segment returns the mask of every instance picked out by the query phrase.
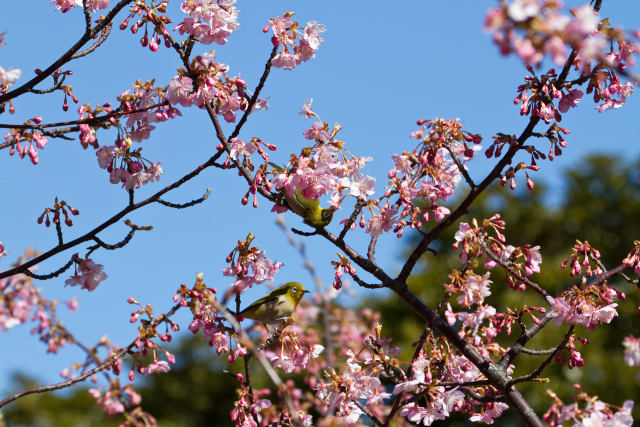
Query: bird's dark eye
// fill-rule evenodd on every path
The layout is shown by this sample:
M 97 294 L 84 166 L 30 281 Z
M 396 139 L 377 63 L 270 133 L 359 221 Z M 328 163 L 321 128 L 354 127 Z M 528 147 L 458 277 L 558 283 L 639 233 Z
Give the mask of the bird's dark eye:
M 322 212 L 322 217 L 324 218 L 328 218 L 330 216 L 330 212 L 324 211 L 326 212 Z
M 298 289 L 294 287 L 293 289 L 292 287 L 292 292 L 295 293 L 299 290 Z

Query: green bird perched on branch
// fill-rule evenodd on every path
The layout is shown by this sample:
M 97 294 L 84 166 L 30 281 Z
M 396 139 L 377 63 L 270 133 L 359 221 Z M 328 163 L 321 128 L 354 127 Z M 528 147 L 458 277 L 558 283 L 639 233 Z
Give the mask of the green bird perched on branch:
M 308 225 L 315 228 L 324 227 L 330 223 L 333 217 L 334 209 L 332 208 L 320 208 L 318 199 L 310 199 L 303 196 L 301 189 L 297 189 L 294 195 L 289 195 L 285 190 L 284 194 L 288 207 L 295 213 L 303 218 L 303 222 Z
M 264 324 L 273 324 L 288 319 L 294 312 L 296 307 L 302 298 L 304 294 L 309 292 L 298 282 L 289 282 L 273 290 L 268 293 L 263 297 L 252 303 L 238 314 L 244 317 L 261 322 Z

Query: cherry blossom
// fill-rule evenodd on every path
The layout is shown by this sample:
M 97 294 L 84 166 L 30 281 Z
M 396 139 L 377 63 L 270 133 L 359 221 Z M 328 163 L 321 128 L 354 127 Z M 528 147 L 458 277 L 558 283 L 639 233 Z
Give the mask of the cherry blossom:
M 76 264 L 78 269 L 81 273 L 80 275 L 76 272 L 73 276 L 65 281 L 66 286 L 71 286 L 80 285 L 81 288 L 90 291 L 94 291 L 101 281 L 105 280 L 108 276 L 102 270 L 103 266 L 100 264 L 96 264 L 93 260 L 86 258 L 88 259 L 77 259 Z
M 236 0 L 218 0 L 214 1 L 206 0 L 184 0 L 181 5 L 181 10 L 188 15 L 176 28 L 180 34 L 188 34 L 192 36 L 202 44 L 210 44 L 214 42 L 221 45 L 226 44 L 228 36 L 235 32 L 239 27 L 237 20 L 239 11 L 233 6 Z

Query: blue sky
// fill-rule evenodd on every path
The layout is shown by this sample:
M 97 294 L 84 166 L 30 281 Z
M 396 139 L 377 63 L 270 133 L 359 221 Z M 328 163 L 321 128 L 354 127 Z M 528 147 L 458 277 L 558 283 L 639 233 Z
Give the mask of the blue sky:
M 418 118 L 459 117 L 467 130 L 483 134 L 485 147 L 496 132 L 520 134 L 526 122 L 512 101 L 526 71 L 515 57 L 503 58 L 482 28 L 485 9 L 494 3 L 466 0 L 455 2 L 350 2 L 238 1 L 241 28 L 225 46 L 197 46 L 195 54 L 215 49 L 218 60 L 230 66 L 230 76 L 238 73 L 254 88 L 271 48 L 269 37 L 261 32 L 269 18 L 293 9 L 300 24 L 313 19 L 327 26 L 325 41 L 314 59 L 292 71 L 274 70 L 262 94 L 270 98 L 270 110 L 253 115 L 240 136 L 246 141 L 254 135 L 279 146 L 272 159 L 280 164 L 306 144 L 301 132 L 312 124 L 298 113 L 305 100 L 313 97 L 314 110 L 323 120 L 344 126 L 340 135 L 352 153 L 375 158 L 363 172 L 377 178 L 377 192 L 383 191 L 391 155 L 414 148 L 409 136 Z M 132 243 L 119 251 L 97 251 L 92 258 L 104 266 L 109 278 L 92 293 L 64 286 L 65 277 L 38 283 L 45 296 L 57 300 L 80 296 L 80 312 L 62 315 L 64 320 L 85 344 L 95 343 L 104 333 L 121 346 L 128 344 L 135 335 L 135 327 L 127 322 L 132 308 L 125 300 L 131 296 L 164 312 L 172 303 L 171 297 L 181 282 L 190 285 L 200 271 L 209 285 L 223 291 L 231 281 L 221 274 L 226 254 L 250 231 L 256 235 L 255 243 L 271 258 L 285 263 L 274 283 L 298 280 L 313 288 L 298 256 L 275 225 L 276 217 L 263 199 L 258 209 L 240 205 L 246 183 L 231 171 L 209 170 L 165 198 L 177 202 L 192 200 L 211 187 L 213 193 L 205 203 L 189 209 L 175 210 L 159 206 L 146 207 L 128 217 L 137 225 L 154 225 L 153 231 L 137 233 Z M 128 196 L 120 187 L 109 184 L 106 172 L 98 168 L 93 149 L 82 150 L 79 143 L 53 140 L 40 153 L 39 166 L 0 151 L 0 239 L 11 253 L 0 261 L 2 270 L 29 246 L 44 251 L 56 244 L 55 231 L 36 224 L 36 219 L 57 195 L 82 212 L 65 238 L 80 236 L 124 207 Z M 163 48 L 155 54 L 136 43 L 142 35 L 114 29 L 111 38 L 93 54 L 69 64 L 75 75 L 67 80 L 82 103 L 112 102 L 138 78 L 166 85 L 180 65 L 174 52 Z M 6 46 L 0 48 L 0 65 L 22 69 L 24 83 L 35 68 L 45 68 L 81 36 L 84 18 L 78 9 L 62 15 L 47 1 L 27 1 L 3 4 L 0 31 L 7 31 Z M 636 158 L 640 150 L 639 104 L 635 94 L 622 109 L 599 114 L 586 97 L 578 109 L 564 115 L 563 125 L 571 129 L 566 153 L 531 177 L 554 185 L 565 168 L 576 165 L 589 152 L 617 153 L 627 158 Z M 217 144 L 212 127 L 203 110 L 182 109 L 183 118 L 162 124 L 143 145 L 146 158 L 162 162 L 165 173 L 159 183 L 148 185 L 135 197 L 138 201 L 188 172 L 208 158 Z M 45 347 L 29 334 L 30 325 L 23 325 L 1 334 L 0 392 L 6 395 L 9 373 L 19 370 L 38 377 L 44 384 L 58 381 L 60 370 L 83 357 L 74 349 L 63 349 L 59 356 L 45 355 Z M 0 115 L 0 123 L 19 123 L 38 114 L 47 122 L 76 119 L 74 105 L 67 114 L 61 111 L 62 95 L 43 96 L 28 95 L 16 101 L 16 115 Z M 398 272 L 407 243 L 388 235 L 378 244 L 377 261 L 391 274 Z M 336 258 L 335 249 L 319 238 L 305 238 L 311 260 L 328 284 L 334 275 L 328 261 Z M 638 28 L 639 3 L 605 1 L 602 11 L 616 25 Z M 79 248 L 42 263 L 40 272 L 48 272 L 60 267 Z M 472 177 L 482 177 L 494 164 L 481 157 L 470 164 Z M 116 225 L 99 236 L 106 241 L 119 241 L 128 230 L 124 225 Z M 362 231 L 353 232 L 350 244 L 365 251 L 367 240 Z M 298 217 L 286 213 L 288 225 L 305 228 Z M 114 134 L 98 134 L 101 144 L 112 144 Z M 356 303 L 361 293 L 343 296 L 345 303 Z M 177 21 L 178 1 L 169 5 Z M 258 297 L 265 289 L 258 289 L 249 298 Z M 335 219 L 329 230 L 340 230 Z M 337 212 L 338 221 L 350 212 Z M 187 333 L 184 314 L 182 333 Z

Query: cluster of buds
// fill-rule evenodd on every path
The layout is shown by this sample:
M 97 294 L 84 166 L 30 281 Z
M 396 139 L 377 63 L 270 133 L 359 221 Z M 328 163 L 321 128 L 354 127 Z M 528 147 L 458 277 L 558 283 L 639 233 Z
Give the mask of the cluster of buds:
M 268 168 L 270 155 L 268 153 L 261 145 L 262 145 L 268 150 L 273 151 L 277 149 L 275 145 L 266 142 L 257 137 L 253 137 L 251 141 L 245 142 L 237 138 L 231 138 L 229 142 L 231 143 L 227 159 L 223 162 L 223 167 L 230 167 L 232 162 L 240 164 L 252 172 L 256 169 L 251 157 L 252 154 L 258 153 L 264 161 L 258 168 L 251 182 L 249 189 L 242 199 L 242 204 L 245 205 L 249 202 L 250 195 L 253 195 L 253 207 L 257 208 L 258 204 L 257 193 L 258 186 L 264 185 L 265 189 L 271 191 L 271 186 L 270 181 L 267 177 L 265 172 Z M 223 144 L 217 146 L 217 150 L 224 150 Z
M 581 273 L 582 268 L 586 268 L 585 276 L 588 278 L 601 275 L 603 272 L 600 261 L 600 252 L 590 245 L 588 241 L 582 242 L 576 239 L 576 244 L 573 246 L 571 255 L 564 260 L 561 265 L 561 269 L 565 269 L 570 264 L 570 276 L 575 276 Z M 595 267 L 592 267 L 592 263 L 594 263 Z M 581 257 L 583 261 L 579 261 Z
M 49 227 L 51 223 L 49 216 L 50 213 L 53 213 L 53 218 L 52 222 L 57 225 L 60 224 L 60 214 L 64 215 L 64 222 L 67 226 L 71 227 L 73 224 L 68 212 L 75 216 L 79 215 L 79 211 L 71 206 L 64 200 L 58 202 L 58 198 L 56 196 L 53 208 L 45 208 L 44 212 L 38 217 L 37 222 L 39 224 L 45 223 L 46 227 Z
M 110 117 L 107 120 L 100 123 L 100 127 L 107 128 L 118 123 L 116 118 L 110 115 L 114 110 L 111 105 L 111 103 L 106 103 L 103 105 L 98 105 L 93 109 L 90 104 L 83 105 L 78 108 L 79 120 L 78 126 L 80 131 L 79 137 L 82 147 L 86 149 L 89 145 L 97 149 L 99 146 L 96 136 L 97 125 L 91 126 L 91 122 L 104 113 Z
M 130 27 L 132 34 L 136 34 L 140 28 L 144 25 L 145 31 L 143 36 L 140 41 L 141 47 L 147 47 L 153 52 L 157 52 L 163 38 L 164 44 L 167 48 L 171 46 L 171 37 L 165 25 L 173 21 L 163 14 L 166 12 L 168 0 L 161 0 L 158 2 L 152 2 L 151 6 L 144 2 L 135 2 L 130 9 L 130 13 L 120 25 L 119 27 L 122 31 L 128 27 L 130 19 L 137 15 L 141 17 Z M 151 36 L 149 36 L 148 29 L 149 24 L 153 25 Z
M 48 142 L 46 136 L 41 132 L 35 129 L 13 129 L 5 135 L 5 140 L 11 144 L 9 154 L 13 155 L 17 152 L 21 159 L 28 155 L 33 165 L 38 164 L 39 158 L 37 149 L 43 149 Z M 32 124 L 39 125 L 43 119 L 39 116 L 26 121 L 24 124 L 28 126 Z
M 622 261 L 624 265 L 628 267 L 633 268 L 635 273 L 640 275 L 640 240 L 634 240 L 634 249 L 628 254 L 626 258 Z
M 175 356 L 153 340 L 158 338 L 163 342 L 170 342 L 172 338 L 170 330 L 176 333 L 179 329 L 179 325 L 174 322 L 164 313 L 154 317 L 153 308 L 150 304 L 143 305 L 131 297 L 126 301 L 130 304 L 139 306 L 142 308 L 131 313 L 130 320 L 131 324 L 137 321 L 140 323 L 138 335 L 134 342 L 134 347 L 127 353 L 132 359 L 132 366 L 129 374 L 129 378 L 132 382 L 135 377 L 134 368 L 139 374 L 146 375 L 157 373 L 165 373 L 170 371 L 170 365 L 175 363 Z M 144 360 L 150 350 L 152 354 L 152 362 L 147 364 Z M 158 360 L 158 351 L 162 352 L 166 360 Z M 161 325 L 165 326 L 164 334 L 158 330 Z M 115 375 L 119 373 L 119 367 L 114 370 Z M 146 318 L 141 319 L 142 315 Z
M 351 263 L 349 259 L 337 252 L 340 261 L 331 261 L 331 263 L 335 269 L 334 280 L 333 285 L 334 289 L 339 290 L 342 286 L 342 276 L 345 271 L 353 277 L 356 273 L 356 269 Z

